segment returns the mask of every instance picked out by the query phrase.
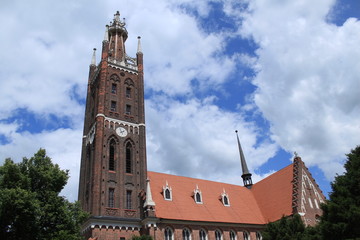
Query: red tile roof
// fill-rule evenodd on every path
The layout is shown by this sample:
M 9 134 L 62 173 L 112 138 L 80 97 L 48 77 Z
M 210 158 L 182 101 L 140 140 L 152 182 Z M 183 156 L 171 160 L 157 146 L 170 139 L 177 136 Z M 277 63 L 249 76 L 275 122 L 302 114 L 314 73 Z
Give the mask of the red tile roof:
M 293 164 L 292 164 L 278 171 L 259 182 L 253 185 L 251 190 L 254 194 L 254 195 L 266 221 L 271 222 L 280 219 L 283 215 L 287 216 L 292 214 L 292 193 L 293 183 L 292 185 L 293 177 Z
M 266 222 L 254 196 L 251 190 L 241 186 L 186 177 L 177 176 L 173 175 L 153 172 L 148 172 L 148 176 L 150 180 L 152 196 L 156 205 L 155 209 L 156 217 L 166 219 L 198 221 L 215 222 L 239 223 L 258 224 L 265 224 Z M 166 180 L 172 189 L 172 201 L 165 200 L 163 196 L 163 188 L 166 184 Z M 203 204 L 197 204 L 193 198 L 193 194 L 197 185 L 202 194 L 202 198 Z M 230 206 L 224 206 L 221 200 L 221 195 L 224 190 L 228 194 Z

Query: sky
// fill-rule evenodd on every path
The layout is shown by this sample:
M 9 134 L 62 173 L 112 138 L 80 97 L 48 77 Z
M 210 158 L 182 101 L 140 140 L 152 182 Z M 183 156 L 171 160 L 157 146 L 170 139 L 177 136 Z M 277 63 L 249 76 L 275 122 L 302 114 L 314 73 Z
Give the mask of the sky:
M 290 164 L 296 152 L 301 157 L 326 196 L 331 190 L 330 183 L 336 175 L 344 172 L 343 165 L 347 154 L 360 143 L 360 0 L 289 1 L 283 0 L 166 0 L 90 0 L 36 1 L 15 0 L 0 2 L 0 165 L 9 157 L 18 163 L 24 157 L 31 157 L 39 148 L 44 148 L 55 163 L 70 171 L 70 179 L 61 193 L 72 202 L 77 199 L 82 136 L 88 74 L 93 48 L 100 50 L 106 26 L 112 19 L 117 10 L 125 20 L 129 36 L 125 44 L 128 56 L 136 57 L 137 36 L 141 36 L 144 58 L 147 149 L 148 170 L 242 185 L 241 169 L 235 131 L 239 130 L 239 136 L 248 166 L 255 182 Z

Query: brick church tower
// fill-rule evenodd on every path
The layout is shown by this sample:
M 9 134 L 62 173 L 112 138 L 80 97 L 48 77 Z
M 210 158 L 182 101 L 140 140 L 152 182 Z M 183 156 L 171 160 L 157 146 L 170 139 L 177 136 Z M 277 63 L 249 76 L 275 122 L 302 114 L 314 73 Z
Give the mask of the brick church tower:
M 126 54 L 125 45 L 128 35 L 124 22 L 120 18 L 119 12 L 117 11 L 112 22 L 106 26 L 105 36 L 102 44 L 101 61 L 96 65 L 95 48 L 90 67 L 89 74 L 82 148 L 79 189 L 78 197 L 83 209 L 91 214 L 90 219 L 84 224 L 84 234 L 87 238 L 95 236 L 99 239 L 127 239 L 133 235 L 139 235 L 143 210 L 143 198 L 147 175 L 144 103 L 143 58 L 139 36 L 136 58 L 131 58 Z

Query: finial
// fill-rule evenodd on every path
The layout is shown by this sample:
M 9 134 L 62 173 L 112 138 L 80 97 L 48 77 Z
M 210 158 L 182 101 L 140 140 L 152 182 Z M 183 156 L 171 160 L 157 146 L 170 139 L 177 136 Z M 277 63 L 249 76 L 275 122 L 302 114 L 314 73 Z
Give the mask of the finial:
M 298 154 L 295 150 L 294 154 L 295 158 L 298 157 Z
M 142 37 L 138 36 L 138 44 L 137 53 L 142 53 L 141 42 L 141 40 L 140 42 L 141 38 Z
M 91 66 L 92 65 L 96 66 L 96 48 L 93 48 L 93 54 L 91 62 Z
M 104 36 L 104 41 L 109 41 L 109 36 L 108 32 L 109 28 L 109 25 L 106 25 L 106 28 Z
M 120 22 L 120 14 L 118 10 L 115 15 L 114 13 L 114 21 L 116 22 Z
M 155 206 L 155 202 L 153 201 L 152 196 L 150 184 L 150 180 L 148 177 L 146 180 L 146 198 L 144 203 L 144 207 L 151 206 Z

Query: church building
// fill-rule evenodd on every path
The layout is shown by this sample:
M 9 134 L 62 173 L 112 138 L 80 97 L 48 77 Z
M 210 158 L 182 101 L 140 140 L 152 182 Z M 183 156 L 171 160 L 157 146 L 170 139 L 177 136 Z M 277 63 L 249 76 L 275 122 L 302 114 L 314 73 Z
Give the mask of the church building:
M 321 213 L 320 205 L 325 199 L 324 195 L 299 156 L 295 155 L 293 163 L 256 183 L 252 182 L 251 174 L 248 169 L 238 136 L 237 137 L 244 186 L 147 171 L 146 148 L 146 132 L 144 102 L 144 78 L 143 55 L 139 36 L 136 57 L 131 57 L 126 54 L 125 43 L 129 36 L 118 11 L 106 29 L 102 47 L 100 63 L 96 63 L 95 48 L 90 66 L 87 92 L 79 187 L 79 200 L 83 209 L 90 213 L 90 217 L 83 225 L 82 232 L 85 239 L 110 240 L 120 240 L 131 239 L 132 236 L 149 235 L 155 240 L 258 240 L 262 239 L 261 232 L 267 223 L 277 221 L 283 216 L 299 214 L 306 225 L 315 225 Z

